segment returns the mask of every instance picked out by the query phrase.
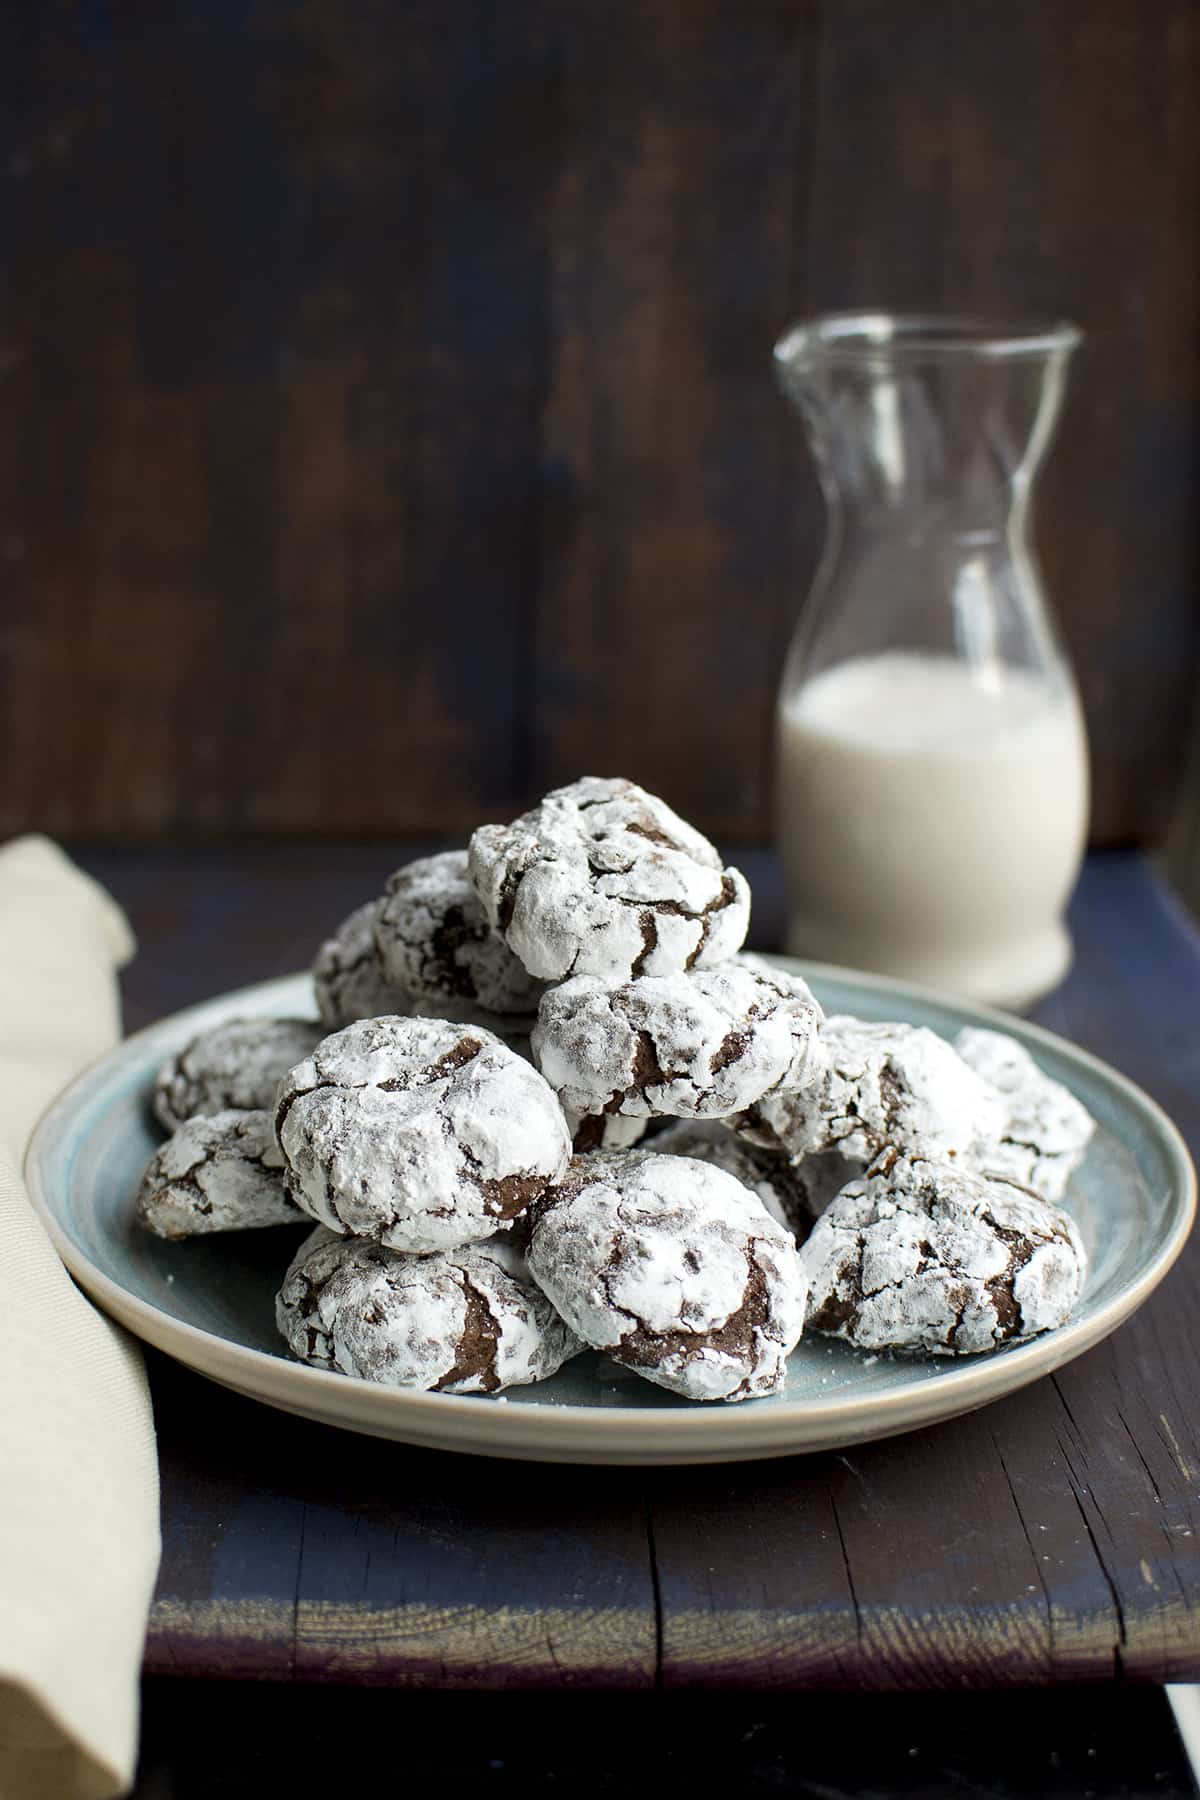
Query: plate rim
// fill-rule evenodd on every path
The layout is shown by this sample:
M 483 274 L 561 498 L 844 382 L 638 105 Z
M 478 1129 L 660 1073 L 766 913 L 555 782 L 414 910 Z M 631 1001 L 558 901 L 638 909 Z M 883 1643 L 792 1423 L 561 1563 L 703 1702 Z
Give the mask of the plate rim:
M 306 970 L 254 983 L 206 999 L 143 1026 L 82 1068 L 43 1111 L 31 1135 L 23 1162 L 30 1201 L 67 1269 L 91 1297 L 134 1334 L 198 1372 L 253 1398 L 359 1431 L 368 1429 L 360 1418 L 337 1419 L 339 1395 L 372 1414 L 381 1434 L 403 1441 L 407 1428 L 450 1451 L 460 1437 L 462 1450 L 503 1455 L 508 1441 L 532 1434 L 545 1461 L 588 1449 L 656 1460 L 735 1460 L 747 1454 L 799 1454 L 853 1441 L 854 1427 L 881 1414 L 894 1414 L 877 1435 L 893 1435 L 949 1419 L 1022 1388 L 1100 1343 L 1134 1313 L 1168 1274 L 1188 1239 L 1197 1211 L 1197 1174 L 1183 1134 L 1158 1102 L 1123 1072 L 1048 1028 L 925 986 L 836 965 L 758 952 L 767 961 L 813 980 L 838 982 L 949 1011 L 967 1022 L 1006 1032 L 1081 1065 L 1147 1121 L 1170 1170 L 1174 1217 L 1145 1270 L 1095 1311 L 997 1355 L 935 1363 L 918 1385 L 895 1392 L 777 1400 L 766 1406 L 708 1407 L 686 1403 L 652 1409 L 619 1405 L 498 1406 L 495 1396 L 442 1394 L 385 1387 L 258 1350 L 174 1316 L 130 1291 L 94 1263 L 59 1219 L 42 1179 L 42 1161 L 101 1070 L 125 1060 L 166 1026 L 182 1032 L 210 1017 L 235 1016 L 239 1004 L 265 1015 L 276 992 L 292 1011 Z M 312 1406 L 290 1405 L 277 1391 L 298 1385 Z M 212 1361 L 229 1364 L 230 1377 L 213 1375 Z M 714 1450 L 714 1432 L 732 1441 Z M 836 1420 L 850 1435 L 830 1435 Z

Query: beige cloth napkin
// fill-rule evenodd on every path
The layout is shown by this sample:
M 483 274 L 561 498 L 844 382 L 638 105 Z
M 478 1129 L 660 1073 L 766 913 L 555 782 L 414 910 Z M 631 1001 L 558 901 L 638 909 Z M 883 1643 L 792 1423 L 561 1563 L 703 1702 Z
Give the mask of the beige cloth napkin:
M 0 1285 L 4 1346 L 0 1367 L 0 1800 L 100 1800 L 124 1792 L 132 1781 L 137 1739 L 138 1683 L 146 1621 L 159 1556 L 158 1483 L 153 1424 L 141 1354 L 134 1342 L 91 1305 L 68 1278 L 25 1194 L 19 1167 L 31 1129 L 44 1107 L 75 1072 L 114 1043 L 120 1030 L 115 972 L 135 948 L 125 918 L 107 895 L 45 838 L 27 837 L 0 848 Z

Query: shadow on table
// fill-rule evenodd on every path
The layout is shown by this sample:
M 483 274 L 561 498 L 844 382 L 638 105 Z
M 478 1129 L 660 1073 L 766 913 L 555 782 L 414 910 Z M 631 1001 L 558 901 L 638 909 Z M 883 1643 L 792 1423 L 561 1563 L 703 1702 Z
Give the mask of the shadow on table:
M 146 1683 L 142 1764 L 134 1800 L 262 1800 L 273 1795 L 355 1792 L 428 1794 L 436 1800 L 567 1795 L 573 1800 L 645 1800 L 649 1797 L 717 1794 L 732 1800 L 793 1796 L 805 1800 L 881 1800 L 919 1795 L 922 1800 L 1117 1800 L 1191 1800 L 1195 1789 L 1163 1695 L 1159 1690 L 1022 1692 L 984 1696 L 768 1696 L 467 1695 L 158 1680 Z

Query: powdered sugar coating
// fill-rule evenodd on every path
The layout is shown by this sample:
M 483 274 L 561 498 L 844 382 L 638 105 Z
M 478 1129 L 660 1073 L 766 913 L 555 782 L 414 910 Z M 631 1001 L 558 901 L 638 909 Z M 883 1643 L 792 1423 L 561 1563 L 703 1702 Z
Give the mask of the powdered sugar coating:
M 530 975 L 490 924 L 468 876 L 466 850 L 454 850 L 414 861 L 393 873 L 375 923 L 375 939 L 386 978 L 401 990 L 430 1002 L 463 1001 L 499 1015 L 535 1013 L 544 984 Z
M 999 1138 L 978 1150 L 975 1161 L 982 1170 L 1033 1189 L 1049 1201 L 1058 1201 L 1064 1195 L 1070 1176 L 1080 1164 L 1096 1126 L 1083 1104 L 1064 1086 L 1042 1072 L 1027 1049 L 1008 1035 L 980 1028 L 964 1027 L 955 1040 L 955 1049 L 963 1061 L 1002 1096 L 1005 1116 Z
M 563 1107 L 576 1154 L 585 1154 L 600 1150 L 619 1150 L 631 1148 L 640 1142 L 645 1135 L 650 1122 L 648 1118 L 626 1116 L 619 1114 L 591 1114 L 581 1113 L 569 1107 Z
M 761 1102 L 741 1125 L 751 1140 L 771 1144 L 798 1158 L 834 1150 L 855 1164 L 867 1164 L 887 1145 L 937 1158 L 972 1160 L 979 1147 L 999 1136 L 1004 1110 L 994 1090 L 962 1062 L 950 1045 L 927 1028 L 898 1023 L 871 1024 L 841 1014 L 827 1019 L 821 1034 L 821 1051 L 826 1067 L 825 1076 L 791 1092 L 780 1091 Z
M 777 1087 L 793 1089 L 805 1081 L 821 1012 L 804 981 L 742 957 L 715 968 L 663 976 L 641 976 L 613 988 L 590 976 L 578 976 L 546 992 L 532 1038 L 535 1061 L 566 1107 L 582 1113 L 717 1118 L 743 1111 Z
M 258 1110 L 271 1108 L 278 1082 L 288 1069 L 308 1055 L 324 1034 L 324 1027 L 312 1020 L 251 1018 L 228 1021 L 200 1034 L 160 1068 L 155 1084 L 152 1106 L 156 1116 L 169 1132 L 196 1114 L 209 1115 L 228 1110 Z
M 531 1033 L 536 1021 L 536 1014 L 500 1015 L 492 1013 L 473 1002 L 413 997 L 405 1010 L 410 1016 L 447 1020 L 457 1024 L 477 1026 L 498 1038 L 523 1059 L 532 1063 Z
M 806 1291 L 791 1236 L 732 1175 L 710 1164 L 645 1150 L 577 1158 L 568 1176 L 535 1215 L 528 1253 L 531 1273 L 579 1337 L 655 1383 L 692 1399 L 736 1401 L 776 1393 L 786 1378 L 786 1358 L 801 1335 Z
M 482 1241 L 512 1220 L 565 1171 L 571 1153 L 568 1131 L 555 1097 L 535 1069 L 484 1029 L 437 1020 L 389 1016 L 359 1021 L 326 1039 L 282 1079 L 276 1101 L 275 1128 L 295 1198 L 304 1211 L 333 1230 L 376 1240 L 394 1249 L 425 1253 Z
M 714 847 L 659 799 L 629 781 L 588 777 L 548 794 L 536 808 L 506 826 L 483 826 L 472 835 L 469 854 L 470 876 L 489 918 L 530 973 L 555 982 L 573 975 L 591 975 L 613 984 L 640 975 L 658 976 L 724 961 L 741 947 L 748 927 L 750 896 L 744 877 L 736 869 L 724 869 Z
M 288 1270 L 276 1301 L 276 1323 L 293 1354 L 313 1365 L 392 1387 L 460 1393 L 487 1393 L 548 1378 L 583 1347 L 529 1277 L 521 1258 L 494 1241 L 428 1256 L 407 1255 L 361 1239 L 347 1239 L 319 1226 L 301 1247 Z
M 962 1354 L 979 1352 L 1056 1327 L 1067 1319 L 1082 1289 L 1087 1259 L 1076 1227 L 1068 1215 L 1028 1191 L 980 1177 L 960 1167 L 886 1152 L 866 1175 L 847 1186 L 818 1220 L 799 1255 L 811 1288 L 807 1328 L 843 1338 L 865 1350 Z
M 182 1123 L 153 1156 L 142 1178 L 135 1206 L 138 1223 L 159 1237 L 174 1239 L 215 1232 L 303 1222 L 304 1215 L 290 1198 L 269 1112 L 227 1110 L 211 1116 L 196 1116 Z
M 389 982 L 383 971 L 375 941 L 374 925 L 382 903 L 378 898 L 356 909 L 345 919 L 334 934 L 320 945 L 312 970 L 317 1006 L 324 1025 L 332 1031 L 360 1019 L 409 1011 L 409 996 Z
M 657 1132 L 653 1140 L 653 1153 L 693 1158 L 724 1170 L 757 1198 L 771 1216 L 796 1237 L 806 1236 L 816 1212 L 805 1177 L 806 1169 L 779 1153 L 754 1147 L 717 1122 L 680 1120 Z

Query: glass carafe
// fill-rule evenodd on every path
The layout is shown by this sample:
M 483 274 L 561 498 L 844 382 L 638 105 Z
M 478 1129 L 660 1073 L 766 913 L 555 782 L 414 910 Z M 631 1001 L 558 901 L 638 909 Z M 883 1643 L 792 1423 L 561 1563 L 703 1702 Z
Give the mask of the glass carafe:
M 774 347 L 777 376 L 806 424 L 828 508 L 826 549 L 792 643 L 779 695 L 777 808 L 789 895 L 789 949 L 798 954 L 893 974 L 1003 1006 L 1023 1008 L 1058 983 L 1072 954 L 1063 916 L 1085 843 L 1088 806 L 1087 743 L 1074 680 L 1050 616 L 1028 533 L 1031 483 L 1051 437 L 1077 330 L 1069 324 L 1013 330 L 979 320 L 871 315 L 828 315 L 796 326 Z

